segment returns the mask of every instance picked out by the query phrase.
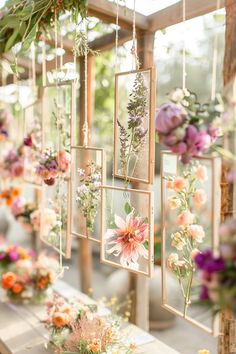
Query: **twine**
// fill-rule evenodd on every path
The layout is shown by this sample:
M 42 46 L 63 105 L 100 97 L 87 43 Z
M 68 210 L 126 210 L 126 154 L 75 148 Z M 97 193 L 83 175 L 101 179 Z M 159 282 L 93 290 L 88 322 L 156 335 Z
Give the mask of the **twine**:
M 214 36 L 213 54 L 212 71 L 212 76 L 211 95 L 211 99 L 214 100 L 216 96 L 216 88 L 217 74 L 217 70 L 218 52 L 218 39 L 219 37 L 217 31 Z M 217 0 L 216 5 L 216 10 L 219 10 L 220 8 L 220 0 Z

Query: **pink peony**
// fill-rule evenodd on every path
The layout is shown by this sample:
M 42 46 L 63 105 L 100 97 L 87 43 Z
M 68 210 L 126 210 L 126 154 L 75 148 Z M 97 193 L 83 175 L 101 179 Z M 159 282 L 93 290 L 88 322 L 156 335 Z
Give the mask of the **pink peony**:
M 195 173 L 196 177 L 199 181 L 203 182 L 207 181 L 208 178 L 207 169 L 205 166 L 199 165 L 196 170 Z
M 179 215 L 178 214 L 177 220 L 177 224 L 180 226 L 184 226 L 192 224 L 194 220 L 195 216 L 195 215 L 190 212 L 191 211 L 187 209 L 185 210 Z
M 200 189 L 196 190 L 196 191 L 193 196 L 193 201 L 196 208 L 200 208 L 205 204 L 207 200 L 207 196 L 204 190 L 203 189 Z
M 132 211 L 131 213 L 126 216 L 126 221 L 117 215 L 115 215 L 115 223 L 118 229 L 108 229 L 105 236 L 106 239 L 109 240 L 108 244 L 113 246 L 108 250 L 106 252 L 115 256 L 121 255 L 120 260 L 121 265 L 125 267 L 135 266 L 136 268 L 138 265 L 138 260 L 140 256 L 144 257 L 146 260 L 148 257 L 148 251 L 143 244 L 148 240 L 148 232 L 149 226 L 146 222 L 145 224 L 140 217 L 135 217 Z
M 172 103 L 166 103 L 168 104 L 164 104 L 158 109 L 156 117 L 156 128 L 157 132 L 165 135 L 168 134 L 174 129 L 180 126 L 184 123 L 187 118 L 187 113 L 183 107 L 179 105 Z
M 69 153 L 65 151 L 59 151 L 59 152 L 56 159 L 60 170 L 63 172 L 67 172 L 69 169 L 71 158 Z
M 205 237 L 205 232 L 202 226 L 197 224 L 189 225 L 187 231 L 189 236 L 193 238 L 196 242 L 201 243 L 203 242 L 203 238 Z
M 15 199 L 14 200 L 11 206 L 11 211 L 14 216 L 16 216 L 23 213 L 25 209 L 25 203 L 26 203 L 24 198 L 23 197 L 19 197 Z

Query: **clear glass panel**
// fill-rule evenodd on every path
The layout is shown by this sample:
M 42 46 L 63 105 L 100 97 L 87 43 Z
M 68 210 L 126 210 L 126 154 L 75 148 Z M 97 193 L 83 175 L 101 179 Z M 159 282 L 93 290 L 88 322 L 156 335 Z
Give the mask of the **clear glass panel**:
M 97 240 L 101 240 L 101 193 L 100 186 L 105 183 L 105 170 L 104 151 L 101 149 L 77 147 L 79 148 L 72 148 L 72 193 L 71 197 L 72 213 L 71 217 L 72 227 L 72 232 L 75 236 L 86 237 Z
M 151 71 L 150 70 L 116 75 L 116 123 L 115 127 L 116 131 L 115 144 L 115 174 L 125 179 L 136 179 L 148 182 L 150 177 L 150 139 L 154 138 L 150 132 L 150 126 L 151 112 L 150 108 L 151 102 Z
M 215 215 L 213 207 L 213 194 L 217 192 L 213 188 L 214 184 L 213 179 L 218 178 L 218 186 L 220 186 L 220 173 L 213 174 L 213 163 L 211 158 L 195 158 L 192 162 L 187 165 L 183 165 L 179 160 L 177 155 L 169 153 L 163 153 L 162 158 L 163 227 L 164 231 L 163 240 L 164 244 L 163 261 L 164 283 L 164 290 L 165 304 L 175 310 L 181 315 L 194 321 L 207 328 L 212 328 L 213 320 L 212 312 L 206 308 L 196 305 L 200 295 L 199 273 L 197 275 L 194 258 L 199 252 L 213 247 L 216 243 L 215 237 L 219 238 L 214 234 L 215 220 L 220 220 L 220 215 Z M 176 282 L 175 292 L 173 290 L 173 283 Z
M 103 224 L 102 247 L 102 261 L 118 267 L 124 268 L 148 275 L 150 275 L 152 270 L 153 256 L 153 221 L 152 198 L 152 192 L 143 192 L 135 190 L 127 190 L 120 188 L 102 187 L 103 195 L 102 199 L 103 203 Z

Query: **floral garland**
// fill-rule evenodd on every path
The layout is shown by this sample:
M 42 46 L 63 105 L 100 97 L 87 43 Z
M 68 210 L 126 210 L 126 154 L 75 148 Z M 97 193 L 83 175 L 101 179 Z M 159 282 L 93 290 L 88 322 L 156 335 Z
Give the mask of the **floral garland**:
M 219 138 L 222 134 L 220 127 L 221 123 L 221 119 L 224 109 L 224 105 L 220 96 L 219 96 L 208 104 L 201 105 L 197 100 L 197 95 L 187 90 L 177 89 L 171 94 L 171 102 L 164 104 L 157 110 L 156 119 L 156 130 L 158 137 L 158 141 L 166 146 L 173 152 L 179 154 L 183 163 L 186 164 L 190 161 L 193 156 L 198 156 L 207 151 L 216 143 L 218 136 Z
M 104 354 L 118 353 L 123 354 L 133 354 L 137 348 L 136 344 L 132 343 L 122 336 L 121 329 L 121 322 L 119 317 L 113 315 L 102 317 L 97 313 L 97 305 L 88 305 L 77 302 L 71 303 L 66 302 L 64 299 L 55 295 L 52 301 L 48 302 L 47 307 L 48 317 L 45 322 L 46 326 L 50 332 L 50 343 L 54 348 L 56 353 L 65 354 L 63 353 Z
M 52 27 L 55 17 L 58 19 L 60 15 L 68 11 L 72 13 L 73 22 L 77 22 L 78 15 L 85 17 L 86 13 L 87 1 L 85 0 L 8 0 L 5 5 L 3 10 L 0 15 L 0 53 L 8 52 L 12 47 L 18 43 L 21 43 L 21 54 L 28 50 L 31 44 L 34 40 L 39 39 L 43 31 L 48 30 L 48 27 Z
M 200 252 L 199 246 L 203 241 L 205 237 L 205 232 L 202 226 L 197 221 L 197 215 L 193 211 L 201 209 L 207 201 L 207 197 L 204 189 L 198 188 L 197 183 L 204 183 L 207 179 L 207 171 L 205 166 L 199 165 L 191 164 L 184 170 L 183 177 L 175 176 L 167 179 L 167 188 L 175 194 L 168 198 L 169 209 L 178 209 L 177 223 L 179 227 L 178 230 L 171 235 L 171 247 L 175 248 L 179 253 L 171 253 L 168 258 L 167 263 L 168 267 L 178 279 L 184 300 L 184 308 L 183 312 L 185 317 L 187 314 L 188 307 L 191 303 L 191 295 L 193 280 L 195 269 L 194 257 Z

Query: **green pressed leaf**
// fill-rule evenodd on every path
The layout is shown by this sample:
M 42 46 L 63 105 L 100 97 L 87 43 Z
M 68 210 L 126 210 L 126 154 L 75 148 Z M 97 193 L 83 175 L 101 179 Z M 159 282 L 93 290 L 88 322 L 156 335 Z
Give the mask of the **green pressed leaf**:
M 18 73 L 18 68 L 16 63 L 12 64 L 11 63 L 10 67 L 12 71 L 13 74 L 17 75 Z
M 12 34 L 8 39 L 5 47 L 5 52 L 9 51 L 12 47 L 15 43 L 16 45 L 16 39 L 19 32 L 18 33 L 18 28 L 15 28 Z
M 8 28 L 15 28 L 20 26 L 20 22 L 18 18 L 16 17 L 18 16 L 12 15 L 8 15 L 4 16 L 1 20 L 1 28 L 7 25 Z
M 26 37 L 23 43 L 22 44 L 22 48 L 20 52 L 22 53 L 23 52 L 27 51 L 30 47 L 31 43 L 35 40 L 37 31 L 37 24 L 33 26 L 31 30 Z
M 127 202 L 126 201 L 124 208 L 127 215 L 131 213 L 132 210 L 131 205 Z

